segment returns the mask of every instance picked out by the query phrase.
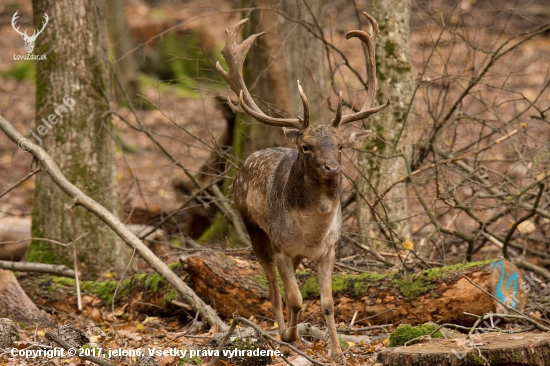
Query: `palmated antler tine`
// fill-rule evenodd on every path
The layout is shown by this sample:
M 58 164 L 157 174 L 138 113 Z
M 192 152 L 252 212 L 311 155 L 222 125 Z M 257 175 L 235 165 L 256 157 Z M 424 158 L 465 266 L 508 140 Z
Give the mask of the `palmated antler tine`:
M 297 80 L 298 88 L 300 96 L 302 100 L 304 112 L 303 113 L 303 117 L 302 124 L 303 122 L 303 127 L 306 128 L 309 126 L 310 110 L 308 101 L 306 96 L 303 90 L 299 80 Z
M 359 112 L 343 116 L 338 124 L 336 117 L 330 124 L 335 127 L 351 122 L 364 119 L 373 114 L 374 114 L 387 107 L 390 103 L 389 98 L 386 103 L 377 107 L 371 108 L 376 99 L 377 85 L 375 55 L 375 41 L 379 31 L 378 24 L 374 18 L 364 11 L 365 16 L 369 21 L 373 28 L 373 34 L 369 35 L 365 31 L 359 30 L 350 31 L 346 35 L 346 39 L 354 37 L 358 38 L 366 44 L 369 61 L 367 72 L 368 79 L 367 82 L 367 95 L 366 100 L 362 108 Z
M 303 122 L 298 118 L 276 118 L 268 116 L 257 106 L 248 90 L 244 81 L 243 72 L 243 66 L 247 55 L 251 47 L 257 39 L 265 33 L 261 33 L 252 35 L 246 39 L 240 44 L 236 42 L 239 32 L 248 19 L 243 19 L 226 31 L 227 38 L 224 46 L 221 52 L 228 66 L 228 71 L 225 71 L 218 61 L 216 65 L 217 70 L 230 86 L 234 93 L 239 96 L 239 105 L 230 104 L 231 108 L 234 112 L 245 112 L 249 114 L 257 120 L 262 123 L 275 126 L 286 127 L 302 130 L 304 126 Z

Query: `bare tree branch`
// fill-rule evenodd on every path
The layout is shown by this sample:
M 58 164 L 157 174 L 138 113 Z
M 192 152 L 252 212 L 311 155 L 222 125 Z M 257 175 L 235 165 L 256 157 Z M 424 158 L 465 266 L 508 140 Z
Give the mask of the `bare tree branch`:
M 227 329 L 227 325 L 221 320 L 213 309 L 199 298 L 178 276 L 173 273 L 167 265 L 163 262 L 132 233 L 120 220 L 98 203 L 89 197 L 67 180 L 57 165 L 45 151 L 39 146 L 33 145 L 29 151 L 41 164 L 43 169 L 52 179 L 67 195 L 73 199 L 74 205 L 80 205 L 103 221 L 129 246 L 133 249 L 158 273 L 180 293 L 184 301 L 190 305 L 195 312 L 199 312 L 203 320 L 213 327 L 217 327 L 221 330 Z M 18 143 L 23 137 L 6 119 L 0 116 L 0 128 L 13 142 Z

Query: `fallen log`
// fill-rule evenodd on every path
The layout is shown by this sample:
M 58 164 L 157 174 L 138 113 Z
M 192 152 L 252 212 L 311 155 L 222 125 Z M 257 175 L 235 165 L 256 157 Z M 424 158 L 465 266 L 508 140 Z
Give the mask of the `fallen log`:
M 176 301 L 182 299 L 178 292 L 156 272 L 149 271 L 138 273 L 119 282 L 115 279 L 108 281 L 96 281 L 80 280 L 80 287 L 83 295 L 82 300 L 83 305 L 82 314 L 97 322 L 107 321 L 106 314 L 98 311 L 100 305 L 111 307 L 115 290 L 118 286 L 115 302 L 115 309 L 125 309 L 125 317 L 132 311 L 153 315 L 175 315 L 186 313 L 178 310 L 182 307 L 171 303 L 174 301 L 185 306 L 187 312 L 195 314 L 190 305 Z M 28 273 L 19 275 L 19 282 L 34 302 L 36 304 L 45 308 L 65 312 L 70 312 L 77 308 L 77 300 L 75 294 L 75 278 Z M 181 278 L 186 277 L 181 264 L 176 262 L 168 265 L 175 275 Z
M 336 274 L 333 278 L 333 293 L 335 301 L 335 312 L 340 321 L 349 322 L 357 310 L 357 323 L 368 318 L 368 323 L 377 324 L 402 322 L 412 324 L 420 324 L 430 321 L 439 323 L 472 324 L 476 319 L 463 313 L 467 312 L 479 315 L 504 308 L 498 300 L 521 312 L 525 306 L 532 279 L 522 276 L 519 269 L 510 262 L 499 260 L 491 260 L 482 262 L 460 264 L 427 270 L 406 276 L 395 273 Z M 267 291 L 267 281 L 258 263 L 237 258 L 231 258 L 218 253 L 207 256 L 194 256 L 183 258 L 184 267 L 192 279 L 192 287 L 197 294 L 215 307 L 222 317 L 227 317 L 237 310 L 243 318 L 255 315 L 273 317 Z M 304 301 L 302 316 L 321 315 L 318 284 L 316 275 L 309 272 L 298 271 L 297 276 Z
M 20 262 L 6 261 L 0 260 L 0 269 L 5 269 L 13 271 L 24 272 L 46 273 L 61 276 L 73 278 L 75 277 L 75 272 L 64 265 L 59 265 L 39 263 L 25 262 Z
M 550 334 L 540 333 L 520 333 L 516 334 L 494 333 L 481 333 L 472 335 L 472 340 L 457 338 L 445 340 L 432 340 L 428 342 L 405 347 L 388 348 L 381 351 L 376 359 L 385 366 L 438 366 L 442 365 L 465 366 L 490 364 L 496 366 L 514 365 L 523 366 L 545 366 L 550 365 Z M 484 364 L 484 359 L 489 362 Z
M 531 284 L 532 278 L 522 276 L 520 272 L 512 263 L 500 260 L 492 260 L 483 262 L 461 264 L 428 270 L 405 276 L 393 273 L 335 274 L 333 281 L 336 314 L 340 322 L 349 322 L 357 310 L 356 324 L 382 324 L 402 322 L 412 324 L 422 324 L 427 322 L 448 323 L 471 325 L 476 319 L 463 313 L 467 312 L 479 315 L 502 309 L 499 299 L 518 311 L 523 311 Z M 240 316 L 248 318 L 252 316 L 272 317 L 271 303 L 268 298 L 267 281 L 259 264 L 255 261 L 227 256 L 217 251 L 207 251 L 200 254 L 182 258 L 181 262 L 169 265 L 176 275 L 185 279 L 187 284 L 203 299 L 216 309 L 221 316 L 227 318 L 237 311 Z M 131 308 L 148 313 L 159 310 L 174 312 L 180 299 L 176 291 L 156 273 L 139 273 L 121 282 L 117 296 L 117 307 L 129 302 Z M 60 298 L 54 299 L 55 286 L 74 286 L 74 279 L 50 277 L 47 282 L 38 285 L 34 282 L 27 284 L 28 278 L 22 278 L 22 284 L 37 303 L 58 308 L 72 304 L 72 300 L 65 295 L 71 291 L 62 290 Z M 314 315 L 322 319 L 316 274 L 298 270 L 297 276 L 304 301 L 302 316 L 315 324 Z M 110 305 L 117 281 L 98 282 L 82 281 L 81 286 L 85 294 L 96 294 Z M 85 304 L 84 313 L 88 311 Z

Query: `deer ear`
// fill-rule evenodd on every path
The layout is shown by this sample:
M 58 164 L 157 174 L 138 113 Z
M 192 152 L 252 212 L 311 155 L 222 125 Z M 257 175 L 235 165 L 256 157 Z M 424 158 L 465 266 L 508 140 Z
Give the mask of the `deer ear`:
M 367 136 L 368 136 L 374 133 L 370 130 L 363 130 L 365 131 L 360 131 L 351 133 L 347 139 L 345 139 L 343 146 L 345 148 L 358 148 L 362 147 L 363 143 Z
M 299 136 L 301 132 L 298 129 L 288 128 L 283 127 L 283 131 L 286 138 L 296 145 L 297 145 Z

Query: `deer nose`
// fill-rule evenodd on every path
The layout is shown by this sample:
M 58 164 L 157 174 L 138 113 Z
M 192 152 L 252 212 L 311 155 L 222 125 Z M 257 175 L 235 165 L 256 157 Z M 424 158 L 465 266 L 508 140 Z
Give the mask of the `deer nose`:
M 326 163 L 324 166 L 324 171 L 330 175 L 338 175 L 340 172 L 340 165 L 336 163 Z

